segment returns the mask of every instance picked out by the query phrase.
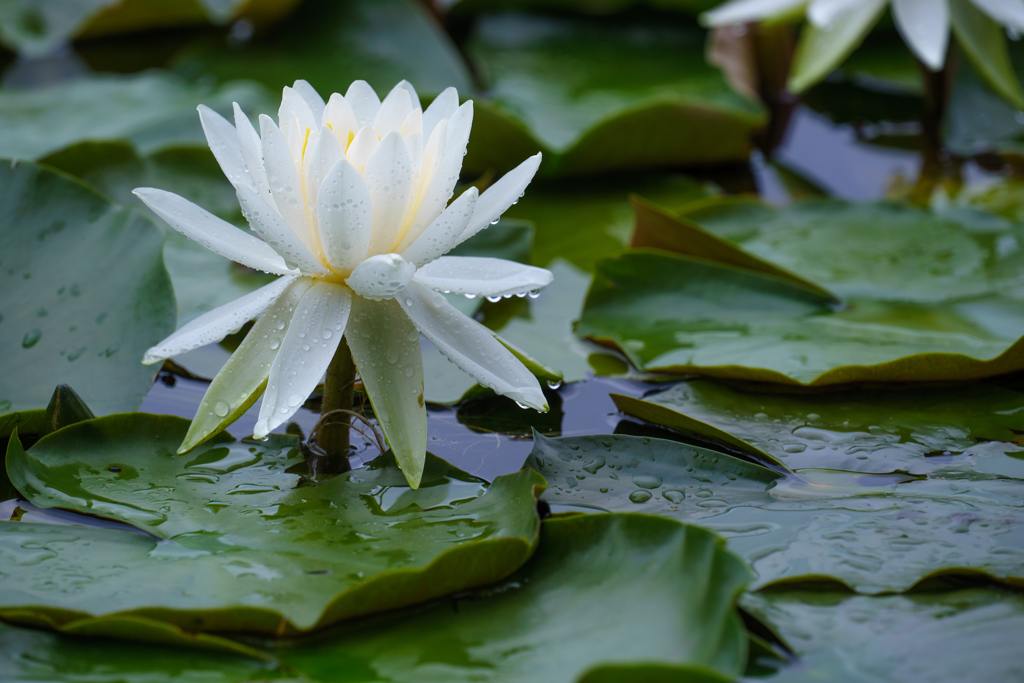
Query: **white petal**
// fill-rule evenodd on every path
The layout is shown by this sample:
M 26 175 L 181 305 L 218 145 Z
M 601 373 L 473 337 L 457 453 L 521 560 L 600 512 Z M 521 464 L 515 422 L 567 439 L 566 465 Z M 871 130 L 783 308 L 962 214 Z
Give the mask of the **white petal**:
M 278 212 L 311 253 L 316 251 L 307 219 L 306 207 L 295 162 L 280 130 L 268 116 L 262 114 L 260 118 L 264 161 L 270 184 L 271 193 L 275 200 Z
M 421 102 L 418 93 L 408 80 L 401 80 L 393 89 L 393 91 L 400 89 L 405 90 L 408 94 L 413 108 L 421 108 Z
M 263 161 L 262 141 L 249 120 L 237 103 L 233 103 L 234 111 L 235 125 L 244 162 L 260 196 L 271 206 L 277 210 L 276 203 L 270 191 L 270 186 Z
M 359 127 L 371 126 L 380 106 L 380 101 L 374 90 L 364 80 L 357 80 L 352 83 L 345 94 L 345 98 L 353 109 Z
M 346 158 L 359 173 L 363 173 L 370 157 L 376 149 L 380 141 L 376 134 L 371 127 L 363 127 L 357 133 L 352 141 L 349 145 L 346 154 Z
M 370 399 L 375 415 L 385 434 L 398 463 L 411 486 L 415 489 L 420 483 L 427 442 L 426 410 L 423 395 L 423 364 L 419 333 L 395 300 L 376 302 L 353 296 L 352 316 L 346 337 L 361 380 Z
M 476 203 L 473 215 L 466 229 L 462 235 L 460 241 L 468 239 L 498 220 L 501 215 L 524 194 L 526 188 L 534 177 L 541 162 L 542 155 L 539 153 L 523 162 L 496 182 L 480 195 Z
M 543 288 L 552 281 L 554 275 L 548 270 L 498 258 L 444 256 L 423 266 L 415 274 L 414 280 L 437 291 L 492 297 L 497 297 L 523 294 Z
M 366 258 L 372 229 L 372 209 L 370 197 L 362 177 L 347 160 L 342 159 L 334 167 L 320 185 L 317 202 L 317 212 L 321 243 L 325 256 L 332 268 L 344 272 L 350 271 Z
M 751 22 L 783 13 L 791 9 L 804 5 L 808 0 L 733 0 L 704 13 L 700 17 L 701 23 L 706 26 L 717 26 Z
M 346 284 L 354 291 L 364 298 L 376 301 L 393 298 L 399 292 L 405 288 L 416 272 L 416 267 L 397 254 L 379 254 L 368 258 L 358 265 L 346 280 Z
M 326 274 L 327 270 L 313 255 L 280 216 L 267 205 L 257 194 L 246 188 L 239 188 L 236 193 L 244 216 L 254 231 L 281 256 L 289 267 L 299 269 L 304 275 Z
M 373 227 L 368 254 L 392 253 L 402 235 L 402 222 L 410 196 L 412 176 L 409 156 L 403 140 L 398 132 L 392 131 L 385 136 L 370 157 L 362 174 L 371 199 L 373 215 Z
M 472 123 L 473 112 L 472 102 L 468 101 L 448 120 L 442 156 L 431 179 L 421 178 L 421 184 L 429 183 L 418 203 L 412 220 L 405 237 L 412 243 L 440 214 L 444 210 L 452 196 L 459 177 Z
M 864 1 L 862 0 L 812 0 L 807 10 L 807 17 L 809 21 L 817 27 L 827 29 L 831 27 L 832 23 L 848 12 L 854 9 Z
M 349 137 L 350 133 L 354 136 L 360 127 L 350 104 L 340 93 L 334 93 L 328 102 L 324 114 L 324 123 L 329 124 L 335 136 L 341 144 L 346 149 L 350 141 Z
M 331 170 L 340 160 L 344 159 L 344 151 L 340 143 L 325 124 L 321 130 L 312 148 L 307 155 L 308 159 L 307 178 L 306 182 L 307 190 L 307 202 L 312 212 L 312 218 L 316 217 L 315 209 L 319 188 L 323 181 Z
M 475 204 L 478 199 L 478 191 L 472 186 L 450 205 L 406 248 L 400 252 L 405 259 L 419 266 L 429 263 L 446 253 L 461 241 L 461 236 L 465 230 L 474 211 Z
M 378 136 L 383 137 L 389 132 L 398 130 L 406 118 L 414 108 L 408 92 L 401 88 L 394 88 L 382 102 L 372 125 Z
M 270 371 L 267 386 L 254 432 L 255 438 L 264 438 L 275 428 L 291 418 L 317 386 L 332 360 L 346 327 L 351 307 L 351 293 L 343 286 L 322 281 L 313 285 L 303 296 L 296 309 Z
M 306 146 L 309 133 L 319 131 L 319 122 L 314 116 L 309 106 L 303 98 L 290 87 L 285 87 L 283 91 L 282 102 L 279 109 L 279 128 L 287 143 L 292 156 L 297 165 L 301 160 Z
M 976 6 L 996 21 L 1007 27 L 1024 33 L 1024 0 L 971 0 Z
M 400 133 L 408 142 L 409 137 L 417 136 L 419 139 L 419 144 L 422 151 L 423 142 L 422 133 L 423 128 L 422 121 L 422 110 L 417 107 L 410 112 L 405 118 L 398 129 Z
M 529 370 L 483 326 L 458 311 L 440 294 L 413 280 L 407 289 L 396 298 L 418 329 L 452 362 L 483 385 L 522 404 L 544 411 L 548 409 L 547 402 L 537 380 Z
M 278 299 L 287 287 L 297 279 L 297 275 L 289 275 L 280 278 L 265 286 L 199 316 L 153 347 L 147 350 L 143 359 L 144 364 L 152 364 L 173 356 L 210 344 L 217 343 L 260 314 Z
M 200 207 L 175 194 L 154 188 L 136 188 L 133 192 L 155 213 L 166 221 L 172 228 L 211 251 L 253 269 L 280 275 L 293 273 L 281 256 L 268 245 L 255 237 L 206 211 Z
M 292 283 L 256 321 L 249 333 L 214 378 L 206 392 L 178 452 L 184 453 L 218 433 L 241 416 L 263 392 L 270 370 L 295 309 L 302 296 L 314 284 L 310 278 L 300 278 Z
M 313 115 L 317 129 L 322 124 L 323 116 L 325 109 L 325 105 L 324 101 L 317 91 L 305 80 L 300 79 L 295 81 L 292 87 L 295 92 L 301 96 L 308 106 Z
M 244 186 L 255 192 L 256 188 L 254 181 L 247 171 L 246 164 L 242 154 L 238 133 L 233 125 L 216 112 L 204 105 L 199 105 L 198 109 L 201 122 L 208 144 L 217 161 L 228 180 L 236 188 Z
M 434 99 L 424 112 L 423 117 L 423 135 L 428 139 L 436 126 L 443 120 L 447 120 L 456 112 L 459 107 L 458 91 L 453 87 L 449 87 Z
M 944 64 L 949 37 L 950 20 L 947 0 L 892 0 L 892 14 L 898 30 L 915 55 L 932 71 L 939 71 Z

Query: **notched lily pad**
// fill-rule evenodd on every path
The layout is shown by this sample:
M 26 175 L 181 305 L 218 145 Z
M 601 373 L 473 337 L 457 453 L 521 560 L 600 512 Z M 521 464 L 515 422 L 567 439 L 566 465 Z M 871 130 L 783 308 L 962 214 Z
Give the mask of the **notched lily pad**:
M 983 383 L 922 388 L 914 386 L 815 393 L 769 393 L 750 386 L 746 391 L 712 380 L 694 380 L 642 399 L 616 394 L 611 395 L 620 410 L 636 417 L 733 448 L 769 464 L 781 463 L 789 469 L 824 468 L 877 473 L 905 472 L 910 474 L 977 472 L 1024 479 L 1024 448 L 1021 444 L 1024 427 L 1024 392 Z
M 956 381 L 995 376 L 1024 368 L 1024 308 L 1018 300 L 998 294 L 932 303 L 851 298 L 846 307 L 838 308 L 832 300 L 791 280 L 656 250 L 636 250 L 600 262 L 576 333 L 621 349 L 638 369 L 813 386 L 866 382 Z
M 315 679 L 354 683 L 441 680 L 452 682 L 521 681 L 691 681 L 695 683 L 723 683 L 742 673 L 747 658 L 747 637 L 733 605 L 750 576 L 742 561 L 724 548 L 721 539 L 702 529 L 647 515 L 624 514 L 545 519 L 541 533 L 543 541 L 531 561 L 500 585 L 468 593 L 417 611 L 386 615 L 364 622 L 343 625 L 295 648 L 272 650 L 272 654 Z
M 190 632 L 247 631 L 285 635 L 315 629 L 340 620 L 412 604 L 501 579 L 521 565 L 535 548 L 538 525 L 534 499 L 544 487 L 543 478 L 529 470 L 499 478 L 491 485 L 429 456 L 420 490 L 412 491 L 389 454 L 376 460 L 367 468 L 339 475 L 316 486 L 302 486 L 302 476 L 286 471 L 302 462 L 295 437 L 273 435 L 268 442 L 237 442 L 223 434 L 184 456 L 174 453 L 189 424 L 178 418 L 131 413 L 82 422 L 43 438 L 28 452 L 12 437 L 7 457 L 8 472 L 17 489 L 38 507 L 57 507 L 125 522 L 145 532 L 55 526 L 13 522 L 0 525 L 0 550 L 7 573 L 0 594 L 0 615 L 11 618 L 27 610 L 45 614 L 59 626 L 71 620 L 95 619 L 98 629 L 107 617 L 138 617 L 163 622 Z
M 35 428 L 32 412 L 45 409 L 57 384 L 71 384 L 95 413 L 102 414 L 137 409 L 151 384 L 156 370 L 140 365 L 144 351 L 174 330 L 174 296 L 161 256 L 163 236 L 150 222 L 127 209 L 114 205 L 77 180 L 28 163 L 13 164 L 0 164 L 0 205 L 5 206 L 0 222 L 0 347 L 6 368 L 0 380 L 0 415 L 19 412 L 22 417 L 3 421 Z
M 1024 485 L 1014 480 L 927 479 L 823 470 L 784 475 L 718 452 L 663 440 L 620 436 L 595 436 L 552 439 L 537 435 L 527 466 L 541 472 L 552 485 L 543 498 L 558 509 L 636 511 L 667 516 L 710 528 L 728 538 L 729 548 L 750 562 L 758 576 L 754 588 L 782 582 L 832 579 L 863 593 L 902 592 L 928 577 L 945 574 L 982 574 L 1011 584 L 1024 585 L 1024 509 L 1019 505 Z
M 623 17 L 608 19 L 501 14 L 479 18 L 467 43 L 468 54 L 488 82 L 485 100 L 479 101 L 474 133 L 464 170 L 472 172 L 492 168 L 507 170 L 538 149 L 545 153 L 543 172 L 552 175 L 588 175 L 616 169 L 745 160 L 749 154 L 753 133 L 766 122 L 762 106 L 733 91 L 720 71 L 704 60 L 705 33 L 697 28 L 650 19 Z

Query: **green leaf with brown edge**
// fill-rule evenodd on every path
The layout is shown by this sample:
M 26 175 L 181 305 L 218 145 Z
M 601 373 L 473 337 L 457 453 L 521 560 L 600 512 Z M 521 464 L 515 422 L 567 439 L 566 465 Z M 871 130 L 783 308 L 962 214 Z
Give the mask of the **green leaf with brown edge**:
M 793 59 L 788 82 L 788 89 L 796 95 L 822 80 L 857 48 L 881 17 L 887 6 L 886 2 L 864 2 L 851 8 L 833 20 L 827 28 L 819 27 L 808 21 L 804 26 Z
M 350 83 L 358 79 L 366 80 L 382 99 L 400 80 L 407 79 L 423 95 L 435 95 L 452 85 L 465 94 L 473 89 L 471 76 L 456 47 L 423 5 L 415 0 L 306 0 L 291 17 L 274 31 L 238 45 L 231 44 L 219 35 L 204 36 L 184 48 L 172 59 L 171 67 L 190 78 L 211 77 L 220 82 L 242 79 L 259 81 L 275 95 L 298 79 L 307 80 L 327 100 L 332 92 L 345 93 Z
M 753 589 L 784 583 L 836 581 L 864 594 L 905 591 L 928 577 L 947 575 L 981 576 L 1024 587 L 1024 553 L 1019 540 L 1024 534 L 1024 482 L 981 477 L 934 479 L 821 470 L 786 476 L 720 452 L 659 439 L 607 435 L 549 438 L 537 435 L 527 465 L 544 475 L 551 485 L 543 497 L 556 510 L 638 512 L 661 515 L 704 526 L 726 537 L 730 549 L 748 561 L 757 575 Z
M 717 262 L 790 280 L 816 292 L 824 297 L 839 300 L 831 292 L 796 274 L 746 252 L 733 243 L 706 230 L 695 222 L 656 205 L 636 195 L 630 200 L 637 219 L 630 247 L 657 249 Z
M 733 605 L 749 578 L 749 571 L 737 557 L 726 551 L 721 538 L 696 527 L 639 513 L 552 518 L 543 521 L 542 542 L 529 562 L 506 581 L 413 611 L 405 611 L 339 627 L 309 642 L 269 651 L 313 679 L 347 683 L 441 680 L 453 683 L 469 682 L 570 681 L 593 683 L 615 681 L 722 683 L 741 674 L 746 663 L 747 636 Z
M 476 21 L 466 43 L 468 55 L 487 82 L 486 98 L 475 102 L 479 113 L 463 171 L 478 172 L 490 168 L 505 172 L 539 149 L 545 154 L 540 174 L 550 176 L 590 175 L 613 170 L 714 163 L 747 160 L 755 132 L 766 123 L 765 112 L 761 105 L 733 91 L 720 71 L 704 60 L 705 32 L 693 26 L 671 24 L 655 18 L 617 17 L 607 19 L 513 14 L 484 15 Z
M 164 622 L 190 632 L 240 631 L 284 635 L 308 631 L 345 619 L 413 604 L 501 579 L 521 565 L 534 550 L 539 526 L 534 500 L 546 484 L 536 473 L 524 471 L 486 483 L 428 455 L 420 489 L 412 491 L 389 453 L 366 468 L 342 474 L 316 486 L 302 486 L 302 476 L 287 471 L 303 463 L 295 437 L 273 435 L 269 442 L 237 442 L 223 433 L 184 456 L 174 453 L 190 423 L 179 418 L 135 413 L 81 422 L 42 439 L 26 452 L 15 437 L 8 446 L 7 469 L 13 483 L 35 506 L 66 509 L 125 522 L 147 532 L 53 526 L 13 522 L 0 524 L 0 554 L 11 555 L 0 595 L 0 617 L 29 610 L 45 613 L 57 623 L 94 619 L 99 629 L 107 617 L 138 617 Z M 83 576 L 78 590 L 56 594 L 47 589 L 58 576 Z M 54 549 L 52 553 L 29 550 L 34 542 Z
M 982 378 L 1024 369 L 1024 313 L 1019 301 L 996 293 L 940 303 L 889 301 L 850 297 L 845 308 L 838 309 L 814 292 L 779 278 L 659 251 L 639 250 L 604 260 L 599 265 L 576 333 L 622 350 L 638 369 L 653 372 L 682 373 L 806 386 L 875 382 L 957 381 Z
M 958 683 L 969 680 L 1010 682 L 1020 680 L 1024 673 L 1024 656 L 1018 646 L 1020 632 L 1024 625 L 1024 599 L 1020 594 L 990 589 L 974 588 L 940 592 L 918 592 L 896 596 L 857 596 L 835 591 L 772 590 L 744 595 L 742 606 L 767 623 L 791 645 L 799 659 L 765 680 L 775 683 L 810 683 L 814 681 L 870 681 L 880 683 L 901 683 L 905 681 L 929 681 L 933 683 Z
M 140 364 L 145 350 L 173 331 L 174 303 L 170 280 L 161 258 L 163 236 L 149 221 L 127 209 L 113 204 L 79 181 L 30 163 L 4 163 L 0 169 L 0 205 L 5 206 L 0 223 L 0 314 L 4 331 L 0 338 L 0 349 L 6 362 L 0 382 L 0 414 L 18 413 L 32 421 L 30 411 L 45 409 L 57 384 L 71 384 L 95 413 L 105 414 L 136 409 L 142 402 L 156 371 Z
M 1014 71 L 1007 47 L 1005 29 L 968 0 L 949 0 L 950 22 L 952 30 L 961 48 L 986 84 L 1017 109 L 1024 109 L 1024 91 Z
M 733 387 L 717 381 L 700 379 L 679 384 L 665 391 L 641 399 L 612 393 L 617 408 L 630 415 L 734 449 L 765 463 L 790 469 L 823 468 L 870 473 L 953 474 L 971 472 L 1024 479 L 1024 448 L 1021 444 L 1024 392 L 985 383 L 939 386 L 903 386 L 806 393 L 767 392 L 764 386 Z
M 95 638 L 81 638 L 0 623 L 0 679 L 10 681 L 48 683 L 59 681 L 83 683 L 248 683 L 273 680 L 291 683 L 313 683 L 295 672 L 284 669 L 277 663 L 236 654 L 227 656 L 223 653 L 139 643 L 129 644 Z
M 505 216 L 532 222 L 535 227 L 532 263 L 545 268 L 559 259 L 567 260 L 581 271 L 592 272 L 597 261 L 628 246 L 635 220 L 629 199 L 632 194 L 637 194 L 663 207 L 676 209 L 720 192 L 714 185 L 696 181 L 686 176 L 671 174 L 631 174 L 627 177 L 607 178 L 532 184 L 521 199 L 506 212 Z
M 977 211 L 962 209 L 933 212 L 902 204 L 886 202 L 852 204 L 835 200 L 818 199 L 799 202 L 785 208 L 776 208 L 752 198 L 733 198 L 718 200 L 710 199 L 678 209 L 679 227 L 667 216 L 660 227 L 674 236 L 662 240 L 665 249 L 685 242 L 692 222 L 734 245 L 745 253 L 798 276 L 800 282 L 809 281 L 844 298 L 862 297 L 887 301 L 936 302 L 994 293 L 1016 296 L 1024 282 L 1024 257 L 1018 248 L 1024 241 L 1024 230 L 1014 223 Z

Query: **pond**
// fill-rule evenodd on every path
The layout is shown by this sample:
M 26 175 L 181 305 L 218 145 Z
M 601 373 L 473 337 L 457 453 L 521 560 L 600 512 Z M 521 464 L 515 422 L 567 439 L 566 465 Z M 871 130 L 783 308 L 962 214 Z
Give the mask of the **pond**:
M 0 489 L 0 679 L 23 681 L 579 681 L 1016 681 L 1024 678 L 1018 632 L 1024 625 L 1024 201 L 1020 140 L 1024 139 L 1024 7 L 960 0 L 870 2 L 506 0 L 197 0 L 163 3 L 41 1 L 0 10 L 0 198 L 0 340 L 6 359 L 0 381 L 0 434 L 6 445 Z

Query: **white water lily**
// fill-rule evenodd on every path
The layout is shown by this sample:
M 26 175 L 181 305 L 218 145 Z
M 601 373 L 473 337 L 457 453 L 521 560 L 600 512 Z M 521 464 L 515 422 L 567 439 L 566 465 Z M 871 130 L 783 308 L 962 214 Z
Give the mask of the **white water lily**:
M 913 53 L 932 71 L 939 71 L 945 63 L 951 28 L 969 57 L 989 83 L 1008 99 L 1019 101 L 1020 90 L 1010 68 L 1000 25 L 1015 35 L 1024 32 L 1024 0 L 732 0 L 701 15 L 702 22 L 712 27 L 777 18 L 804 12 L 812 27 L 818 30 L 818 46 L 804 39 L 801 51 L 813 53 L 820 65 L 800 65 L 800 53 L 794 69 L 806 71 L 806 75 L 790 81 L 798 91 L 819 80 L 853 51 L 889 6 L 897 29 Z
M 367 82 L 355 81 L 343 96 L 335 92 L 326 103 L 305 80 L 285 88 L 277 122 L 261 115 L 259 134 L 236 104 L 233 125 L 206 106 L 198 109 L 211 150 L 236 191 L 244 215 L 259 238 L 238 229 L 183 198 L 155 188 L 137 188 L 134 193 L 172 227 L 212 251 L 251 268 L 281 276 L 271 284 L 196 318 L 147 352 L 144 363 L 153 363 L 220 340 L 255 317 L 254 327 L 211 384 L 179 452 L 190 450 L 238 418 L 264 392 L 254 436 L 261 439 L 293 416 L 322 379 L 344 334 L 375 414 L 411 486 L 419 485 L 427 438 L 420 331 L 454 364 L 485 386 L 539 411 L 549 409 L 537 379 L 491 332 L 453 307 L 438 291 L 490 297 L 524 295 L 547 285 L 553 278 L 549 271 L 499 259 L 445 256 L 449 250 L 491 224 L 520 197 L 538 169 L 541 154 L 531 157 L 480 194 L 471 187 L 449 205 L 465 154 L 473 116 L 472 101 L 460 105 L 456 89 L 448 88 L 424 111 L 412 86 L 403 80 L 381 101 Z

